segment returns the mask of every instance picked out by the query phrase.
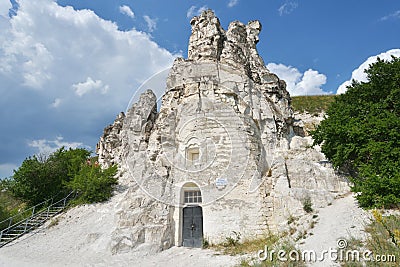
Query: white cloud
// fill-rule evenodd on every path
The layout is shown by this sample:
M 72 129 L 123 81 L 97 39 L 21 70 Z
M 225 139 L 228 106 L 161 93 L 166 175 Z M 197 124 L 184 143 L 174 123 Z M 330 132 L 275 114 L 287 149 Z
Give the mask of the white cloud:
M 153 19 L 146 15 L 143 16 L 143 17 L 147 25 L 148 29 L 149 32 L 153 32 L 156 29 L 157 25 L 157 19 Z
M 351 81 L 354 80 L 361 82 L 366 82 L 367 80 L 367 76 L 365 72 L 364 71 L 369 68 L 370 64 L 376 62 L 378 57 L 383 60 L 390 60 L 392 55 L 398 57 L 400 57 L 400 49 L 393 49 L 382 53 L 378 55 L 372 56 L 362 63 L 358 68 L 353 71 L 350 80 L 346 81 L 340 85 L 338 89 L 337 90 L 337 94 L 342 94 L 346 92 L 347 90 L 347 86 L 351 86 Z
M 301 95 L 315 95 L 328 94 L 325 92 L 320 87 L 325 84 L 328 78 L 323 74 L 321 74 L 317 71 L 310 69 L 302 73 L 298 69 L 291 66 L 287 66 L 282 64 L 270 63 L 266 66 L 271 72 L 276 74 L 279 78 L 285 81 L 287 85 L 287 89 L 292 96 Z
M 119 8 L 120 13 L 124 14 L 132 18 L 135 18 L 135 14 L 134 13 L 129 6 L 125 5 L 121 6 Z
M 192 17 L 200 15 L 203 11 L 208 10 L 208 8 L 205 4 L 204 6 L 197 8 L 197 6 L 191 6 L 187 11 L 187 15 L 186 13 L 187 18 L 192 18 Z
M 27 0 L 19 0 L 20 6 L 17 15 L 10 19 L 10 25 L 9 34 L 5 37 L 5 41 L 0 49 L 0 73 L 9 78 L 19 79 L 26 87 L 39 88 L 49 88 L 49 84 L 57 83 L 57 88 L 66 88 L 89 77 L 101 77 L 103 81 L 111 86 L 116 84 L 121 85 L 121 81 L 125 80 L 124 88 L 130 87 L 135 80 L 143 80 L 155 72 L 166 67 L 172 63 L 174 56 L 151 41 L 147 34 L 134 30 L 121 32 L 114 23 L 101 19 L 92 10 L 75 10 L 70 7 L 62 7 L 50 0 L 39 0 L 34 3 Z M 134 62 L 141 62 L 145 64 L 131 64 Z M 154 22 L 150 28 L 154 29 Z
M 289 14 L 293 12 L 298 6 L 298 2 L 288 1 L 279 7 L 278 11 L 280 16 Z
M 101 80 L 97 80 L 95 81 L 90 77 L 88 77 L 86 81 L 81 83 L 73 84 L 72 87 L 75 91 L 76 94 L 81 97 L 82 96 L 85 94 L 95 90 L 99 91 L 103 94 L 107 93 L 107 92 L 109 89 L 109 85 L 104 85 L 102 81 Z
M 268 63 L 266 67 L 273 73 L 275 73 L 281 79 L 285 80 L 287 87 L 288 90 L 293 90 L 295 87 L 296 83 L 301 79 L 302 75 L 299 71 L 299 70 L 293 67 L 280 64 L 272 63 Z
M 2 16 L 6 18 L 8 17 L 9 9 L 13 8 L 12 7 L 12 5 L 10 1 L 6 0 L 2 0 L 1 2 L 0 0 L 0 16 Z
M 238 4 L 239 0 L 230 0 L 228 4 L 228 8 L 229 6 L 230 8 L 236 6 Z
M 319 72 L 311 69 L 308 69 L 303 75 L 302 79 L 300 82 L 296 84 L 295 89 L 293 95 L 297 94 L 300 95 L 305 95 L 326 94 L 321 88 L 321 86 L 325 84 L 327 80 L 327 77 L 323 74 L 317 73 Z
M 27 145 L 26 140 L 41 140 L 50 136 L 62 135 L 80 143 L 88 144 L 94 147 L 104 127 L 112 121 L 119 112 L 125 110 L 129 100 L 142 82 L 152 75 L 171 66 L 175 56 L 155 43 L 148 34 L 134 29 L 127 31 L 120 31 L 115 23 L 100 18 L 92 10 L 75 10 L 71 7 L 62 7 L 53 0 L 18 0 L 19 8 L 12 17 L 0 18 L 0 123 L 7 126 L 7 131 L 0 131 L 0 161 L 19 165 L 22 160 L 32 153 L 32 148 Z
M 193 18 L 191 17 L 195 16 L 196 12 L 196 9 L 197 7 L 193 5 L 194 6 L 192 6 L 188 9 L 186 14 L 187 18 Z
M 41 0 L 42 4 L 38 6 L 26 0 L 21 0 L 18 15 L 10 19 L 11 25 L 10 33 L 3 44 L 3 49 L 0 50 L 0 70 L 6 75 L 22 78 L 23 85 L 34 88 L 42 88 L 53 82 L 75 84 L 89 76 L 101 76 L 104 82 L 111 85 L 120 84 L 120 78 L 125 77 L 134 73 L 143 79 L 164 67 L 167 60 L 169 65 L 173 57 L 170 53 L 158 47 L 146 34 L 133 30 L 126 32 L 120 32 L 115 24 L 105 21 L 89 10 L 74 11 L 71 7 L 62 7 L 49 0 Z M 138 65 L 132 64 L 132 62 L 145 62 L 144 68 Z M 124 79 L 132 84 L 132 79 Z M 151 24 L 152 29 L 156 26 Z M 108 81 L 111 78 L 113 82 Z
M 383 21 L 393 19 L 400 19 L 400 10 L 398 10 L 394 12 L 393 13 L 383 17 L 379 20 Z
M 71 148 L 73 149 L 84 146 L 83 145 L 83 144 L 79 142 L 67 142 L 62 140 L 65 139 L 61 136 L 57 136 L 55 140 L 50 140 L 42 139 L 29 141 L 28 144 L 29 146 L 37 149 L 37 154 L 44 155 L 48 155 L 60 148 L 64 147 L 67 149 Z
M 19 41 L 19 43 L 9 43 L 6 37 L 3 51 L 5 56 L 6 57 L 1 58 L 3 62 L 0 62 L 0 71 L 10 72 L 15 64 L 19 61 L 20 64 L 19 69 L 22 71 L 18 74 L 21 74 L 23 79 L 23 85 L 40 90 L 44 84 L 52 79 L 52 74 L 47 70 L 52 66 L 54 59 L 52 54 L 40 40 L 35 41 L 32 36 L 20 32 L 21 28 L 16 31 L 11 31 L 12 37 Z M 11 23 L 16 22 L 12 18 Z M 27 21 L 23 21 L 22 23 L 27 23 Z M 19 24 L 18 20 L 16 24 Z

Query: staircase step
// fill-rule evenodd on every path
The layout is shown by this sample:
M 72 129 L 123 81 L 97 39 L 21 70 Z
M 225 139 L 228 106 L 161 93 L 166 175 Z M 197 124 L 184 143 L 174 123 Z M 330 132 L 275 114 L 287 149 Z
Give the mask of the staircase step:
M 25 231 L 28 227 L 29 229 L 30 225 L 26 225 L 24 224 L 23 226 L 16 228 L 9 229 L 7 232 L 16 231 L 14 232 L 18 232 Z
M 48 214 L 53 214 L 54 215 L 59 213 L 63 211 L 61 210 L 57 211 L 52 211 Z
M 17 230 L 13 229 L 9 231 L 8 231 L 2 234 L 4 235 L 10 233 L 16 234 L 20 234 L 25 232 L 25 229 L 19 229 Z
M 15 230 L 20 230 L 28 228 L 32 226 L 37 225 L 37 223 L 33 221 L 28 221 L 27 223 L 23 223 L 25 224 L 20 227 Z M 11 228 L 10 230 L 12 230 Z
M 20 232 L 24 232 L 29 229 L 30 229 L 39 225 L 38 223 L 31 223 L 33 222 L 29 223 L 25 225 L 25 224 L 22 226 L 17 228 L 13 228 L 7 231 L 8 232 L 13 232 L 11 231 Z M 40 226 L 42 224 L 41 222 Z
M 51 216 L 40 216 L 38 217 L 34 217 L 29 220 L 29 221 L 33 221 L 48 220 L 46 219 L 51 218 Z
M 11 237 L 20 236 L 21 234 L 14 233 L 16 234 L 12 233 L 6 233 L 8 234 L 3 234 L 2 240 L 3 238 L 7 238 L 7 236 Z
M 47 213 L 47 212 L 42 214 L 38 214 L 34 216 L 33 217 L 33 218 L 38 217 L 44 217 L 53 216 L 59 213 L 60 212 L 51 212 Z
M 38 220 L 36 221 L 30 221 L 32 222 L 28 223 L 28 227 L 36 226 L 40 226 L 41 225 L 48 220 Z
M 14 237 L 2 237 L 2 241 L 4 242 L 8 242 L 13 240 L 16 238 Z
M 48 220 L 46 219 L 51 218 L 51 216 L 40 216 L 36 217 L 30 218 L 28 222 L 35 221 L 44 220 Z
M 15 231 L 25 230 L 26 226 L 25 223 L 22 225 L 18 226 L 11 229 L 9 230 L 17 230 Z

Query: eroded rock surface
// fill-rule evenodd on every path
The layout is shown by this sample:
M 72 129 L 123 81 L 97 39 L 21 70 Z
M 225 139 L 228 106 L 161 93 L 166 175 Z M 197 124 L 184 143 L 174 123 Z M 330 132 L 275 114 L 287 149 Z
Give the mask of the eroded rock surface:
M 348 191 L 346 181 L 335 173 L 320 151 L 311 147 L 311 139 L 295 135 L 293 130 L 294 118 L 285 82 L 267 69 L 256 48 L 262 25 L 257 21 L 251 21 L 246 25 L 237 21 L 231 23 L 225 32 L 213 12 L 209 10 L 191 20 L 192 32 L 189 43 L 188 59 L 179 58 L 175 60 L 168 77 L 166 90 L 158 113 L 155 95 L 150 91 L 145 92 L 126 114 L 118 116 L 113 125 L 106 128 L 98 146 L 99 160 L 102 165 L 107 166 L 116 163 L 120 166 L 120 186 L 125 189 L 123 196 L 117 205 L 116 224 L 110 247 L 114 253 L 145 247 L 152 251 L 158 251 L 183 242 L 182 208 L 188 206 L 183 197 L 185 190 L 200 190 L 202 197 L 201 205 L 203 214 L 203 237 L 213 243 L 221 242 L 234 231 L 240 233 L 243 238 L 250 238 L 264 233 L 268 230 L 279 231 L 286 230 L 286 219 L 293 215 L 304 216 L 303 203 L 304 198 L 311 198 L 315 208 L 327 206 L 336 196 Z M 297 129 L 302 128 L 301 123 L 297 122 Z

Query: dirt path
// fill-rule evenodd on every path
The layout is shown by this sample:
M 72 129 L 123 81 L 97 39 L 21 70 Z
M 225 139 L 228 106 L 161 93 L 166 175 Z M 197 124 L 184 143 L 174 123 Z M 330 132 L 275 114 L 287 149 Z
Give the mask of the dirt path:
M 200 266 L 221 266 L 225 267 L 237 265 L 240 261 L 239 257 L 233 257 L 225 255 L 218 255 L 216 251 L 209 250 L 174 247 L 163 252 L 151 255 L 139 251 L 125 254 L 112 255 L 107 248 L 107 242 L 110 238 L 113 227 L 113 206 L 111 202 L 109 205 L 93 205 L 70 210 L 57 225 L 24 237 L 13 244 L 0 249 L 0 267 L 27 266 L 31 267 L 62 266 L 167 266 Z M 319 221 L 311 231 L 312 235 L 307 237 L 299 247 L 301 251 L 314 250 L 319 257 L 323 250 L 336 249 L 338 238 L 348 238 L 352 236 L 359 239 L 365 237 L 363 230 L 365 225 L 368 221 L 368 214 L 358 207 L 353 196 L 349 195 L 343 198 L 335 200 L 332 205 L 320 210 L 318 215 Z M 338 266 L 334 262 L 326 260 L 322 262 L 313 262 L 310 266 Z M 94 230 L 93 225 L 97 226 Z
M 239 263 L 238 259 L 230 256 L 216 254 L 216 252 L 211 250 L 195 249 L 180 247 L 172 247 L 172 248 L 154 255 L 145 255 L 140 253 L 100 256 L 102 255 L 87 255 L 83 257 L 79 255 L 74 256 L 67 253 L 55 255 L 57 260 L 51 257 L 54 256 L 54 251 L 49 250 L 48 253 L 44 253 L 36 256 L 31 255 L 27 256 L 22 251 L 16 252 L 20 255 L 19 258 L 16 254 L 4 253 L 0 253 L 0 266 L 9 267 L 37 267 L 80 266 L 94 266 L 99 267 L 120 266 L 156 267 L 160 266 L 183 267 L 191 266 L 198 267 L 225 267 L 234 266 Z
M 323 250 L 338 249 L 338 240 L 345 239 L 339 245 L 344 246 L 346 241 L 353 237 L 357 239 L 365 239 L 366 235 L 364 229 L 369 220 L 369 214 L 360 208 L 359 208 L 353 195 L 349 195 L 336 200 L 329 206 L 320 210 L 318 216 L 319 220 L 315 226 L 311 231 L 312 235 L 308 236 L 304 241 L 304 243 L 299 246 L 301 251 L 310 250 L 315 251 L 318 256 L 322 255 Z M 324 261 L 320 262 L 321 261 L 312 262 L 309 266 L 339 266 L 339 264 L 332 261 L 327 254 Z

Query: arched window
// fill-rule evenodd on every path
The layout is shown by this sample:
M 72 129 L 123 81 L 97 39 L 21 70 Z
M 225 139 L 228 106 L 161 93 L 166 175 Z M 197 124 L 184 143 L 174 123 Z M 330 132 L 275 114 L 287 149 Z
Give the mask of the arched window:
M 202 197 L 200 188 L 194 183 L 190 182 L 184 185 L 182 189 L 183 189 L 183 199 L 182 199 L 184 204 L 197 204 L 202 203 Z

